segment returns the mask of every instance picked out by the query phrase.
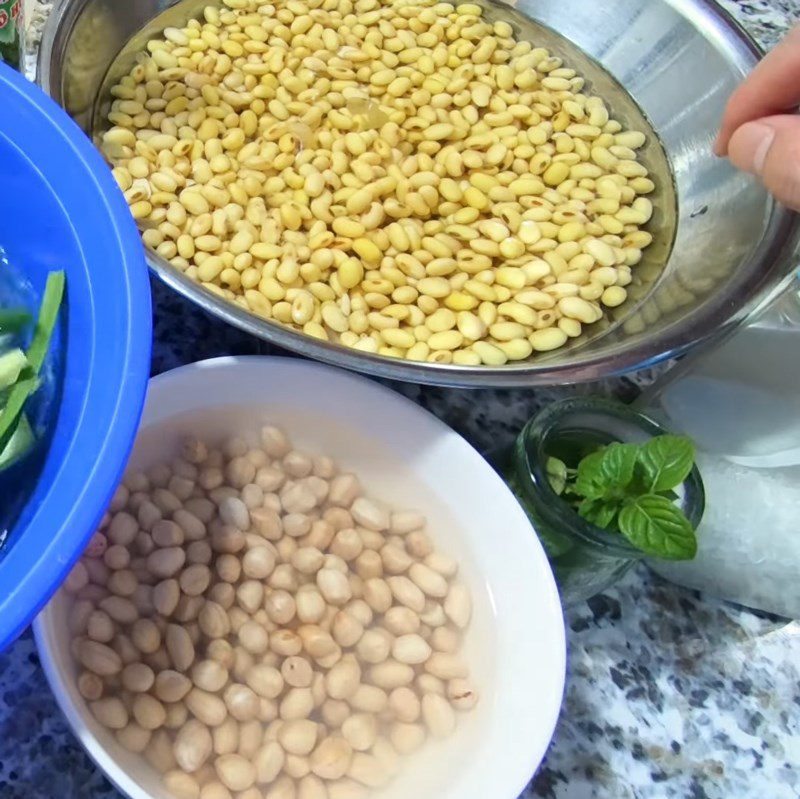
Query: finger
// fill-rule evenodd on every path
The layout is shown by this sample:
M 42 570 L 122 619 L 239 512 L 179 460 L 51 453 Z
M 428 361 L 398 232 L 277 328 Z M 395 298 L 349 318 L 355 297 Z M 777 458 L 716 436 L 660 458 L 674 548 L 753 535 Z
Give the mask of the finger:
M 769 117 L 744 124 L 735 131 L 729 142 L 728 153 L 730 160 L 737 168 L 760 177 L 765 186 L 778 201 L 795 210 L 800 210 L 800 116 L 785 115 Z
M 734 92 L 727 104 L 720 131 L 714 146 L 715 154 L 722 156 L 726 155 L 729 141 L 735 130 L 745 123 L 763 117 L 790 110 L 800 105 L 800 26 L 796 26 L 786 38 L 759 63 L 753 71 Z

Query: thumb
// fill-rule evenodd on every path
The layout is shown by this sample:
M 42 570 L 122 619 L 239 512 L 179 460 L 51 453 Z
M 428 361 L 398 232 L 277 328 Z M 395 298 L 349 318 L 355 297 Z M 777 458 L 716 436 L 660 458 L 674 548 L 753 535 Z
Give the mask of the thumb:
M 759 177 L 769 192 L 781 203 L 800 212 L 800 116 L 788 115 L 777 115 L 742 124 L 732 135 L 728 149 L 728 156 L 732 164 L 742 170 Z

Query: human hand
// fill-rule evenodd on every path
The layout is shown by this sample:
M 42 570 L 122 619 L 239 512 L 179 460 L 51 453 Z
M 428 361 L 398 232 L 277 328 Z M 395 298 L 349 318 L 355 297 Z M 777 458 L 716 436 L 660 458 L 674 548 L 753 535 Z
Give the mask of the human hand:
M 800 212 L 800 116 L 792 113 L 800 103 L 800 26 L 793 29 L 782 42 L 765 57 L 733 94 L 728 102 L 714 150 L 717 155 L 728 157 L 733 165 L 742 170 L 758 176 L 777 200 Z

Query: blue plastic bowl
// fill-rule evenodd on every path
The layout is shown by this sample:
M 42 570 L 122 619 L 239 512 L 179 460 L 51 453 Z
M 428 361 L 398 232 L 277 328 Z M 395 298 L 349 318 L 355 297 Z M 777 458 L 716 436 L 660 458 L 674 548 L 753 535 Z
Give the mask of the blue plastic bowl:
M 151 339 L 151 310 L 148 277 L 139 236 L 124 200 L 105 163 L 75 122 L 40 90 L 0 62 L 0 247 L 10 265 L 26 276 L 34 301 L 40 298 L 48 271 L 64 269 L 67 277 L 67 298 L 61 314 L 46 384 L 33 409 L 39 428 L 48 428 L 46 446 L 11 475 L 30 490 L 23 506 L 15 509 L 6 482 L 0 491 L 0 508 L 17 516 L 0 553 L 0 651 L 16 638 L 60 584 L 94 532 L 120 478 L 136 433 L 149 374 Z

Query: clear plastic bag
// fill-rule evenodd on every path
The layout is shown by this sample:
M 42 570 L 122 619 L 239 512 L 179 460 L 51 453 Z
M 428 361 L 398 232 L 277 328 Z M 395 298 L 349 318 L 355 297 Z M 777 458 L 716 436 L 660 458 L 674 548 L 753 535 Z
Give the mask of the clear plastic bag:
M 764 611 L 800 619 L 800 280 L 796 279 L 771 307 L 715 350 L 681 364 L 648 389 L 639 403 L 695 439 L 698 450 L 697 462 L 706 488 L 706 511 L 698 531 L 699 551 L 695 560 L 684 563 L 652 563 L 651 567 L 668 579 Z

